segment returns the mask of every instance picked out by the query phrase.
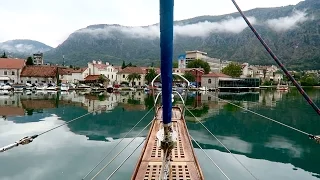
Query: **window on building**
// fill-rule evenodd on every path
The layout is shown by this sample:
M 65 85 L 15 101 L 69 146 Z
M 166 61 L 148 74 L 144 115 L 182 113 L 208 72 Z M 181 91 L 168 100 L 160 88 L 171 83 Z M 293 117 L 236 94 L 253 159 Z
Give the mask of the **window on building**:
M 123 78 L 125 78 L 125 75 L 123 75 Z
M 34 82 L 37 83 L 37 81 Z
M 7 71 L 4 71 L 4 75 L 7 75 Z
M 211 79 L 208 79 L 208 83 L 211 84 L 212 80 L 211 82 Z
M 21 80 L 21 83 L 23 83 L 23 80 Z
M 141 84 L 141 82 L 139 82 L 139 87 Z
M 109 80 L 109 73 L 107 76 Z
M 12 101 L 12 105 L 16 104 L 15 103 L 15 101 Z
M 12 71 L 12 75 L 15 75 L 15 73 L 16 72 Z
M 211 101 L 211 97 L 209 95 L 208 97 L 208 101 Z

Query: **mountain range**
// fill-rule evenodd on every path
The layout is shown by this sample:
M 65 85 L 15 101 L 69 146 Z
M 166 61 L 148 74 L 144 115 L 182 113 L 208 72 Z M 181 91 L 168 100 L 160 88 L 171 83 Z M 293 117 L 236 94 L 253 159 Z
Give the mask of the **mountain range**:
M 139 65 L 149 65 L 159 62 L 160 57 L 159 38 L 159 28 L 158 24 L 140 27 L 130 27 L 113 24 L 99 24 L 88 26 L 73 33 L 61 44 L 55 48 L 47 47 L 45 54 L 45 61 L 53 63 L 62 63 L 63 54 L 67 65 L 84 65 L 89 61 L 98 59 L 120 65 L 123 60 Z M 272 8 L 257 8 L 244 12 L 254 26 L 285 65 L 293 69 L 320 69 L 320 0 L 306 0 L 294 5 Z M 198 50 L 207 52 L 210 57 L 241 62 L 248 62 L 251 64 L 274 64 L 274 62 L 245 23 L 238 13 L 233 13 L 229 14 L 216 16 L 202 16 L 179 21 L 175 21 L 174 33 L 174 58 L 188 50 Z
M 11 40 L 0 43 L 0 49 L 1 51 L 5 51 L 8 55 L 22 57 L 31 55 L 29 54 L 31 53 L 42 52 L 46 52 L 52 50 L 53 48 L 43 43 L 37 41 L 21 39 L 17 39 L 19 40 Z

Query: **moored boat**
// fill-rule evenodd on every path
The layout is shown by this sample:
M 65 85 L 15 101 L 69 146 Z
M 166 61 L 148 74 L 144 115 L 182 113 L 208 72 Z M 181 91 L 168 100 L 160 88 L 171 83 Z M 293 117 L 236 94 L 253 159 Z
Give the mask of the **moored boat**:
M 61 84 L 60 89 L 62 91 L 69 91 L 69 85 L 67 84 Z
M 23 90 L 27 87 L 23 84 L 13 84 L 12 87 L 15 93 L 16 92 L 23 92 Z
M 284 85 L 282 85 L 278 84 L 277 86 L 277 90 L 285 90 L 283 91 L 289 90 L 289 88 L 288 84 Z
M 107 88 L 107 92 L 112 93 L 114 89 L 112 86 L 113 85 L 108 85 Z

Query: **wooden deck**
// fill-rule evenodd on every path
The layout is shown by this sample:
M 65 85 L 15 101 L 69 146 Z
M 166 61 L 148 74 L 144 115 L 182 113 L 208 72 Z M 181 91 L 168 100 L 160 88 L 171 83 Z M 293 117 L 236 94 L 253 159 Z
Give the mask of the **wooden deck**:
M 167 179 L 174 180 L 204 180 L 203 175 L 201 169 L 197 160 L 195 156 L 185 121 L 180 108 L 174 107 L 172 110 L 172 120 L 173 130 L 178 133 L 178 140 L 177 145 L 172 151 L 172 162 L 171 162 L 169 178 Z M 162 109 L 158 107 L 157 113 L 155 117 L 148 135 L 147 140 L 143 148 L 135 169 L 133 173 L 132 180 L 159 180 L 163 157 L 163 153 L 160 147 L 157 147 L 157 141 L 156 134 L 162 127 Z

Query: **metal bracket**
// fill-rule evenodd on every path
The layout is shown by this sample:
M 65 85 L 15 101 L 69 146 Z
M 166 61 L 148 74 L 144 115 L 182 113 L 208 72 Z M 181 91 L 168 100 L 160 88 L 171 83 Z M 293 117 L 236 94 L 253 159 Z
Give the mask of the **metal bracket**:
M 315 141 L 320 144 L 320 136 L 314 136 Z
M 0 152 L 4 152 L 17 146 L 21 145 L 25 145 L 30 143 L 37 137 L 39 136 L 37 135 L 32 136 L 31 137 L 29 136 L 25 137 L 14 143 L 4 147 L 0 148 Z

